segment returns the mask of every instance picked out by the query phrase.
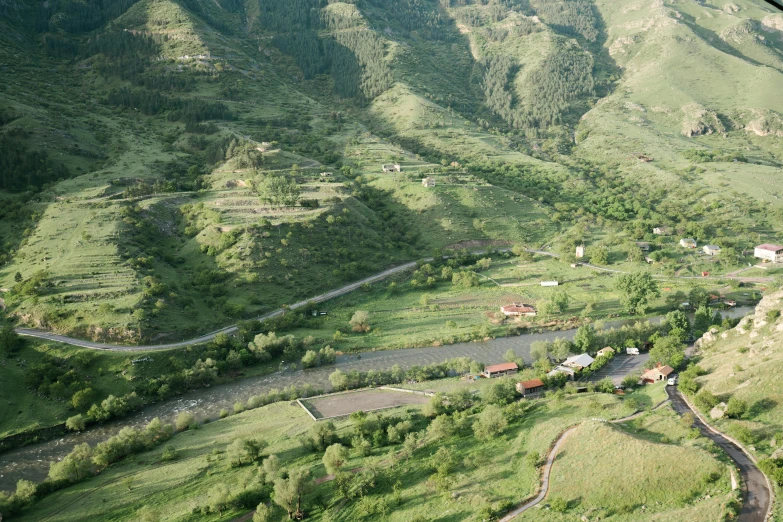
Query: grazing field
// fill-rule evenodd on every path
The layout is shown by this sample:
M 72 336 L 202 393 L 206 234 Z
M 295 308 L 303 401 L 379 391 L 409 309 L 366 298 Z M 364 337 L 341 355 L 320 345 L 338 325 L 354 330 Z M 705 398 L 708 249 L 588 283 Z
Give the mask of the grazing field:
M 610 317 L 629 317 L 620 303 L 620 295 L 615 286 L 616 274 L 584 267 L 574 268 L 548 256 L 536 255 L 532 261 L 524 262 L 513 256 L 499 253 L 487 255 L 493 259 L 488 269 L 477 269 L 479 286 L 464 288 L 438 277 L 431 287 L 411 287 L 409 274 L 396 276 L 391 287 L 385 281 L 318 306 L 329 315 L 308 319 L 305 326 L 292 330 L 295 335 L 304 337 L 310 335 L 320 339 L 333 339 L 333 347 L 345 352 L 388 348 L 404 348 L 435 345 L 482 339 L 489 335 L 500 336 L 515 332 L 521 327 L 536 328 L 545 325 L 567 327 L 569 320 L 581 318 L 597 321 Z M 653 301 L 648 316 L 662 315 L 679 305 L 693 289 L 703 288 L 709 292 L 724 295 L 740 304 L 752 304 L 754 287 L 736 288 L 718 279 L 668 279 L 660 281 L 661 297 Z M 515 302 L 538 306 L 560 291 L 568 295 L 569 303 L 564 312 L 530 318 L 500 318 L 500 307 Z M 368 311 L 371 330 L 367 333 L 350 333 L 335 335 L 336 330 L 345 329 L 356 310 Z M 557 288 L 541 287 L 540 282 L 557 279 L 560 284 Z
M 429 401 L 428 397 L 419 393 L 410 393 L 384 389 L 370 389 L 329 395 L 301 400 L 302 406 L 311 412 L 316 418 L 320 419 L 347 416 L 354 412 L 361 411 L 367 412 L 409 405 L 423 404 Z
M 550 509 L 534 508 L 520 516 L 520 520 L 564 521 L 577 519 L 581 516 L 616 521 L 646 520 L 667 521 L 683 520 L 709 522 L 720 520 L 724 513 L 726 501 L 734 497 L 731 493 L 729 465 L 722 463 L 706 450 L 704 438 L 697 442 L 667 440 L 662 435 L 654 443 L 637 429 L 628 430 L 596 422 L 586 422 L 567 438 L 551 471 L 549 496 L 541 506 L 549 505 Z M 669 428 L 677 426 L 674 413 L 667 409 L 660 413 L 652 413 L 648 416 L 665 416 Z M 561 509 L 559 502 L 565 502 L 562 515 L 553 508 Z
M 703 520 L 715 520 L 720 513 L 727 482 L 727 468 L 701 447 L 703 441 L 670 440 L 647 446 L 638 440 L 643 428 L 612 428 L 587 419 L 623 417 L 628 411 L 620 397 L 604 394 L 584 394 L 540 399 L 505 408 L 509 426 L 498 435 L 485 440 L 476 439 L 469 427 L 479 416 L 468 410 L 467 424 L 444 436 L 424 429 L 428 423 L 415 404 L 365 417 L 365 427 L 387 418 L 408 418 L 418 435 L 415 447 L 388 442 L 379 434 L 366 457 L 353 450 L 343 466 L 359 476 L 369 472 L 375 479 L 362 498 L 343 500 L 338 483 L 329 477 L 321 461 L 322 452 L 307 448 L 313 423 L 302 409 L 292 403 L 279 403 L 248 411 L 178 434 L 168 443 L 176 457 L 168 462 L 161 459 L 161 448 L 133 456 L 106 469 L 101 475 L 51 495 L 23 513 L 19 520 L 78 521 L 90 516 L 133 521 L 147 509 L 164 520 L 197 516 L 202 520 L 231 520 L 250 511 L 261 500 L 267 500 L 272 487 L 263 485 L 262 465 L 230 466 L 226 446 L 237 439 L 262 438 L 269 443 L 263 455 L 276 455 L 286 469 L 308 468 L 317 486 L 302 499 L 309 519 L 346 521 L 377 519 L 381 512 L 388 521 L 401 522 L 448 512 L 450 521 L 473 520 L 477 512 L 501 512 L 537 491 L 539 475 L 534 465 L 562 430 L 585 421 L 555 465 L 553 488 L 570 503 L 570 514 L 582 512 L 611 516 L 610 520 L 638 520 L 639 516 L 655 515 L 656 520 L 672 520 L 677 515 L 706 510 Z M 604 507 L 594 507 L 605 499 L 597 488 L 608 483 L 635 490 L 628 503 L 619 502 L 617 497 Z M 359 429 L 351 419 L 335 420 L 336 436 L 346 445 Z M 221 485 L 229 485 L 229 495 L 248 499 L 249 505 L 241 506 L 241 500 L 230 501 L 218 511 L 204 508 L 218 503 Z M 655 478 L 662 486 L 654 491 L 637 481 L 652 478 L 644 468 L 654 462 Z M 643 464 L 629 473 L 628 456 Z M 705 473 L 715 471 L 719 476 L 707 483 L 701 480 Z M 675 423 L 671 414 L 654 413 L 666 422 Z M 284 513 L 271 502 L 274 516 L 282 517 Z M 449 381 L 426 383 L 436 390 Z M 707 491 L 713 495 L 712 501 L 702 500 Z M 550 516 L 550 511 L 534 511 L 537 515 Z M 657 430 L 646 420 L 647 432 Z M 624 515 L 616 513 L 622 503 Z M 381 511 L 369 506 L 386 506 Z M 690 465 L 701 466 L 697 472 Z

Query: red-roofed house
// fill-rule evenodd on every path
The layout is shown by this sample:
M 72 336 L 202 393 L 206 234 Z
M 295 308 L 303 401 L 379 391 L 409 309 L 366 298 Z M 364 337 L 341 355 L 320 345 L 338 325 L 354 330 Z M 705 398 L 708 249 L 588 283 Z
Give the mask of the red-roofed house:
M 502 313 L 507 316 L 536 316 L 537 312 L 532 306 L 516 303 L 514 303 L 510 305 L 502 306 L 501 309 Z
M 516 383 L 516 388 L 519 393 L 525 397 L 539 394 L 543 392 L 545 385 L 541 379 L 536 378 L 531 380 Z
M 783 246 L 771 244 L 761 244 L 763 245 L 756 246 L 754 250 L 754 257 L 767 261 L 775 263 L 783 263 Z
M 519 368 L 516 363 L 510 362 L 512 363 L 505 363 L 488 366 L 484 369 L 483 375 L 488 378 L 493 378 L 517 373 Z
M 669 375 L 673 373 L 674 369 L 669 366 L 665 366 L 659 363 L 656 367 L 645 371 L 641 377 L 642 382 L 646 384 L 650 384 L 667 379 Z

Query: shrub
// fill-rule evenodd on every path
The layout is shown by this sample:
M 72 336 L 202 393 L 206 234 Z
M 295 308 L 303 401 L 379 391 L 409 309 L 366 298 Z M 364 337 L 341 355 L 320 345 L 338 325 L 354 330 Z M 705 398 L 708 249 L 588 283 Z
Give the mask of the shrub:
M 694 399 L 695 405 L 699 408 L 705 411 L 709 411 L 717 405 L 719 401 L 712 393 L 705 389 L 703 389 L 697 393 Z
M 182 431 L 194 425 L 196 421 L 195 416 L 191 412 L 183 411 L 178 414 L 175 420 L 175 426 L 178 431 Z
M 746 402 L 742 400 L 735 397 L 731 397 L 728 402 L 725 414 L 727 417 L 738 419 L 744 416 L 747 411 L 748 407 Z

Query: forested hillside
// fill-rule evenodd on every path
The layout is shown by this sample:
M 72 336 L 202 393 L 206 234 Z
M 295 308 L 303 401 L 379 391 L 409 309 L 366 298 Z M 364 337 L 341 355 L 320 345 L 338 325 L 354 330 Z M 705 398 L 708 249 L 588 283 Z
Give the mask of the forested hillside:
M 14 322 L 93 338 L 129 341 L 174 339 L 213 329 L 325 291 L 395 264 L 468 242 L 507 241 L 510 218 L 498 216 L 493 199 L 470 194 L 489 184 L 508 192 L 518 239 L 564 252 L 581 242 L 623 257 L 631 240 L 650 240 L 653 227 L 664 226 L 736 253 L 725 258 L 726 268 L 744 263 L 741 253 L 756 241 L 779 241 L 783 228 L 780 174 L 783 154 L 783 16 L 761 0 L 678 2 L 586 0 L 121 0 L 5 0 L 0 5 L 0 283 L 7 318 Z M 417 193 L 425 176 L 466 189 L 458 199 L 435 191 Z M 660 270 L 675 272 L 673 255 L 659 254 Z M 383 174 L 381 164 L 402 164 L 402 173 Z

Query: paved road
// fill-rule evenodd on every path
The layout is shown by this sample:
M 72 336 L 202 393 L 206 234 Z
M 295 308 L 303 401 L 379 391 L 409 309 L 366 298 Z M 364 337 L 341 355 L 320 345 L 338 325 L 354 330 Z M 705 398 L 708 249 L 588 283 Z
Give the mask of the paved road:
M 548 493 L 549 487 L 549 479 L 552 466 L 557 456 L 562 445 L 568 436 L 576 430 L 578 426 L 574 426 L 565 431 L 559 438 L 547 457 L 547 461 L 542 471 L 542 483 L 538 495 L 534 498 L 524 503 L 502 518 L 499 522 L 507 522 L 524 512 L 539 504 L 545 498 Z
M 153 345 L 123 345 L 95 342 L 57 334 L 37 329 L 21 328 L 14 329 L 20 335 L 48 340 L 85 348 L 110 351 L 130 352 L 137 351 L 159 351 L 179 348 L 211 341 L 220 333 L 230 334 L 238 330 L 236 325 L 232 325 L 225 328 L 195 338 L 173 343 Z M 354 291 L 363 285 L 376 282 L 398 273 L 414 268 L 418 262 L 410 262 L 405 264 L 389 269 L 359 281 L 304 301 L 293 304 L 288 307 L 293 310 L 302 307 L 312 302 L 318 303 L 332 299 Z M 285 312 L 282 308 L 256 318 L 261 321 L 279 316 Z M 559 258 L 559 254 L 538 250 L 527 249 L 527 252 Z M 625 273 L 617 270 L 609 269 L 583 263 L 583 265 L 594 269 L 618 273 Z M 422 260 L 427 262 L 432 261 L 433 257 Z M 498 249 L 499 253 L 510 249 Z M 485 252 L 473 252 L 473 254 L 481 254 Z M 682 279 L 690 279 L 688 276 Z
M 743 506 L 737 522 L 763 522 L 771 516 L 772 492 L 770 485 L 765 475 L 760 471 L 751 457 L 742 450 L 740 446 L 718 431 L 707 424 L 696 409 L 692 407 L 676 388 L 669 386 L 667 392 L 674 408 L 681 415 L 690 411 L 696 418 L 694 424 L 701 432 L 705 436 L 711 439 L 727 453 L 740 469 Z
M 156 345 L 145 345 L 129 346 L 94 342 L 70 337 L 35 329 L 19 328 L 15 330 L 20 335 L 54 341 L 75 346 L 92 349 L 112 351 L 158 351 L 179 348 L 211 341 L 220 333 L 230 334 L 238 330 L 236 324 L 196 338 L 173 343 Z M 370 284 L 386 278 L 392 275 L 412 269 L 416 266 L 416 262 L 411 262 L 384 271 L 359 281 L 309 299 L 290 305 L 291 310 L 303 307 L 312 302 L 318 303 L 338 297 L 351 292 L 366 284 Z M 261 321 L 282 315 L 285 310 L 279 309 L 256 318 Z

